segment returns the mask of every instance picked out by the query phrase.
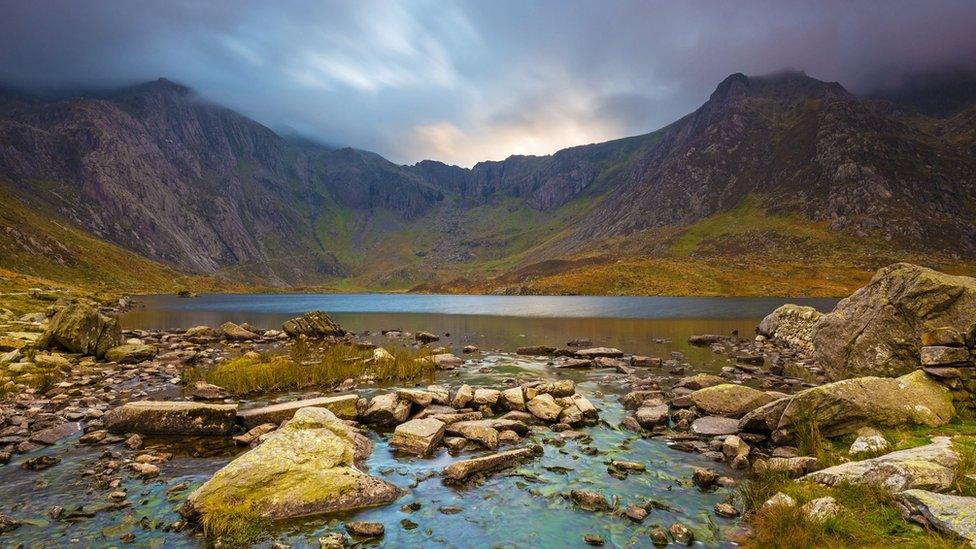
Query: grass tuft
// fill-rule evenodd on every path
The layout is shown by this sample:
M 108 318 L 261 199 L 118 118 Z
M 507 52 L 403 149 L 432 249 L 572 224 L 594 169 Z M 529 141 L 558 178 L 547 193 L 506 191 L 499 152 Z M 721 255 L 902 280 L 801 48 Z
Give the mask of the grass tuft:
M 182 378 L 189 384 L 201 380 L 220 386 L 239 396 L 261 393 L 317 387 L 332 387 L 348 379 L 367 379 L 379 382 L 400 382 L 433 379 L 434 365 L 425 351 L 416 352 L 406 349 L 392 351 L 392 360 L 374 360 L 372 351 L 342 344 L 328 346 L 320 350 L 313 350 L 305 342 L 296 342 L 287 354 L 273 356 L 263 355 L 258 359 L 241 357 L 217 365 L 209 369 L 193 368 L 186 371 Z

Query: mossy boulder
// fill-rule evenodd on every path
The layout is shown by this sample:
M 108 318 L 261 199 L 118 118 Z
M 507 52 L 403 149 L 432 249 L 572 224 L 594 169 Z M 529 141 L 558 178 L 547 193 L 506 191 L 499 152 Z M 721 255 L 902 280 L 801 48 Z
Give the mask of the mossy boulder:
M 912 519 L 917 520 L 927 526 L 931 526 L 944 533 L 957 536 L 968 541 L 971 546 L 976 545 L 976 498 L 943 494 L 917 489 L 903 491 L 898 497 Z
M 68 305 L 55 314 L 40 342 L 41 346 L 49 348 L 59 348 L 74 353 L 79 353 L 103 358 L 108 350 L 123 343 L 122 331 L 118 320 L 100 313 L 97 308 L 81 303 L 74 303 Z
M 947 424 L 956 413 L 948 388 L 930 379 L 921 369 L 897 378 L 863 377 L 839 381 L 808 389 L 765 405 L 745 415 L 740 421 L 740 429 L 749 432 L 772 432 L 774 441 L 787 441 L 794 437 L 796 429 L 810 422 L 815 422 L 824 436 L 835 437 L 853 433 L 863 426 L 886 427 L 911 426 L 938 426 Z
M 910 489 L 921 489 L 941 491 L 949 490 L 955 479 L 954 469 L 960 461 L 960 454 L 954 449 L 950 437 L 935 437 L 931 444 L 894 452 L 870 459 L 848 462 L 808 474 L 805 479 L 829 486 L 835 486 L 843 483 L 872 485 L 895 493 Z
M 950 328 L 961 333 L 968 333 L 976 323 L 976 278 L 949 275 L 908 263 L 899 263 L 880 269 L 867 285 L 839 303 L 832 312 L 822 316 L 813 327 L 812 341 L 814 355 L 829 377 L 834 380 L 868 375 L 894 377 L 920 368 L 921 335 L 939 328 Z
M 698 409 L 708 415 L 715 415 L 733 417 L 739 417 L 761 406 L 771 402 L 776 399 L 761 391 L 747 386 L 726 383 L 700 389 L 691 393 L 690 398 Z
M 401 489 L 387 482 L 371 477 L 357 468 L 357 445 L 362 437 L 328 410 L 321 408 L 305 408 L 298 411 L 287 425 L 271 434 L 262 444 L 232 461 L 190 495 L 180 512 L 189 519 L 199 521 L 210 534 L 239 540 L 250 532 L 260 531 L 260 525 L 266 522 L 349 510 L 390 503 L 401 495 Z
M 105 352 L 105 359 L 122 364 L 133 364 L 153 359 L 156 355 L 158 351 L 156 346 L 145 344 L 137 343 L 135 344 L 126 344 L 114 347 Z
M 299 317 L 294 318 L 283 323 L 282 328 L 285 333 L 292 337 L 296 337 L 303 336 L 311 338 L 320 338 L 345 335 L 346 331 L 341 326 L 334 322 L 327 313 L 320 311 L 311 311 Z

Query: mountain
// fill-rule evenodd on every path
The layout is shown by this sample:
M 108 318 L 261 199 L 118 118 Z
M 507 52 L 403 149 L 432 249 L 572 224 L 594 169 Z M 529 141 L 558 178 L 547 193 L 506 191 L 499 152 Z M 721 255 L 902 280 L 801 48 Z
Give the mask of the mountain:
M 548 156 L 516 156 L 466 169 L 430 160 L 400 167 L 373 153 L 284 138 L 256 122 L 198 97 L 192 90 L 164 79 L 116 91 L 52 98 L 0 93 L 0 189 L 26 212 L 178 272 L 255 285 L 327 285 L 339 288 L 532 293 L 810 293 L 828 295 L 845 293 L 882 262 L 907 257 L 943 269 L 969 271 L 976 254 L 976 140 L 976 111 L 971 105 L 945 117 L 930 117 L 886 100 L 856 97 L 837 83 L 822 82 L 795 71 L 759 77 L 735 74 L 722 81 L 702 108 L 651 134 L 565 149 Z M 0 268 L 38 273 L 23 257 L 52 255 L 25 238 L 0 249 Z M 0 230 L 27 232 L 17 220 L 0 217 Z

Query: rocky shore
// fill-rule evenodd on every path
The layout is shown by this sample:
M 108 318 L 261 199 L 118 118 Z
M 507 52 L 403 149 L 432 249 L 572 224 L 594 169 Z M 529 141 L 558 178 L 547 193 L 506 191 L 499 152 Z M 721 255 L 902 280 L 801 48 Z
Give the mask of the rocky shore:
M 51 506 L 49 521 L 82 521 L 96 513 L 122 513 L 138 503 L 138 495 L 125 490 L 132 482 L 155 483 L 174 455 L 149 442 L 159 439 L 208 440 L 228 456 L 206 482 L 165 484 L 182 516 L 153 526 L 231 546 L 248 544 L 286 521 L 393 504 L 409 491 L 368 467 L 377 440 L 382 440 L 404 464 L 447 454 L 448 464 L 430 468 L 418 482 L 433 478 L 458 491 L 529 463 L 545 464 L 570 442 L 580 449 L 579 459 L 599 460 L 606 450 L 589 443 L 603 429 L 666 442 L 672 451 L 691 453 L 714 464 L 696 468 L 685 480 L 689 489 L 726 495 L 712 507 L 714 521 L 734 521 L 744 514 L 751 525 L 778 506 L 795 506 L 806 520 L 822 520 L 848 512 L 831 495 L 800 502 L 786 493 L 775 494 L 757 511 L 739 495 L 745 478 L 776 474 L 825 487 L 864 483 L 890 492 L 906 519 L 949 536 L 976 542 L 976 526 L 968 509 L 976 508 L 965 468 L 976 459 L 968 437 L 935 435 L 910 448 L 894 449 L 890 430 L 935 429 L 971 424 L 976 386 L 976 281 L 901 263 L 881 270 L 870 284 L 825 314 L 808 307 L 785 305 L 767 315 L 753 334 L 701 334 L 688 341 L 727 359 L 720 372 L 697 372 L 680 352 L 661 357 L 636 355 L 578 338 L 561 347 L 528 346 L 501 353 L 508 360 L 526 360 L 546 370 L 546 376 L 501 376 L 496 383 L 457 382 L 459 374 L 493 369 L 481 362 L 488 354 L 468 346 L 457 356 L 431 332 L 350 334 L 321 311 L 287 321 L 280 330 L 261 330 L 243 323 L 162 331 L 124 330 L 112 311 L 81 300 L 54 303 L 46 310 L 18 316 L 0 308 L 0 467 L 20 467 L 27 475 L 59 466 L 72 445 L 102 450 L 85 475 L 95 505 L 72 509 Z M 344 345 L 369 352 L 357 375 L 328 387 L 284 395 L 238 395 L 203 380 L 184 381 L 191 368 L 202 372 L 232 360 L 286 354 L 311 342 L 324 347 Z M 573 508 L 639 524 L 669 505 L 661 500 L 628 501 L 581 485 L 561 495 Z M 366 374 L 369 362 L 392 360 L 389 345 L 418 349 L 438 374 L 433 383 L 377 383 Z M 318 541 L 323 548 L 381 536 L 392 524 L 348 520 Z M 682 521 L 648 525 L 649 540 L 656 545 L 693 543 L 696 532 Z M 601 385 L 617 388 L 621 396 L 608 415 L 603 392 L 583 393 L 567 372 L 596 372 Z M 643 473 L 653 463 L 608 458 L 605 474 L 618 480 Z M 34 519 L 0 507 L 0 535 L 16 539 L 19 525 Z M 845 446 L 841 453 L 817 451 L 810 437 Z M 594 531 L 579 542 L 598 546 L 606 541 Z M 128 532 L 117 539 L 133 542 Z

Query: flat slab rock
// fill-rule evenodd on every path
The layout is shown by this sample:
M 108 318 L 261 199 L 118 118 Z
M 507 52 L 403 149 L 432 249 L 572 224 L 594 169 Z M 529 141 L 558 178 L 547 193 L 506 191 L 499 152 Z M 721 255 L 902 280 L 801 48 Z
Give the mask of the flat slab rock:
M 709 436 L 714 436 L 735 434 L 739 432 L 739 421 L 733 418 L 729 418 L 717 416 L 707 416 L 696 419 L 692 424 L 691 429 L 694 434 Z
M 292 418 L 299 409 L 309 407 L 324 408 L 329 410 L 342 419 L 356 419 L 356 403 L 359 398 L 355 395 L 342 395 L 301 400 L 277 404 L 265 407 L 243 410 L 237 413 L 237 421 L 249 429 L 267 423 L 279 424 L 284 421 Z
M 952 486 L 954 478 L 953 468 L 958 464 L 960 456 L 953 448 L 950 437 L 934 437 L 932 443 L 924 446 L 894 452 L 875 458 L 841 464 L 806 475 L 804 479 L 831 486 L 846 482 L 854 484 L 867 484 L 879 486 L 895 493 L 911 489 L 918 489 L 944 491 Z
M 976 498 L 941 494 L 923 490 L 913 489 L 902 492 L 898 496 L 899 500 L 907 507 L 911 514 L 922 517 L 935 528 L 942 532 L 956 535 L 970 542 L 970 545 L 976 546 Z
M 514 465 L 526 459 L 532 458 L 536 454 L 532 448 L 518 448 L 481 457 L 455 462 L 444 469 L 442 473 L 445 482 L 462 482 L 474 475 L 506 468 Z
M 139 401 L 127 403 L 108 412 L 104 417 L 106 429 L 115 433 L 133 433 L 171 435 L 226 435 L 233 429 L 237 412 L 237 404 L 213 404 L 179 401 Z
M 445 431 L 445 423 L 432 418 L 414 419 L 397 426 L 390 441 L 391 446 L 402 452 L 418 455 L 425 455 L 431 452 L 442 439 Z

